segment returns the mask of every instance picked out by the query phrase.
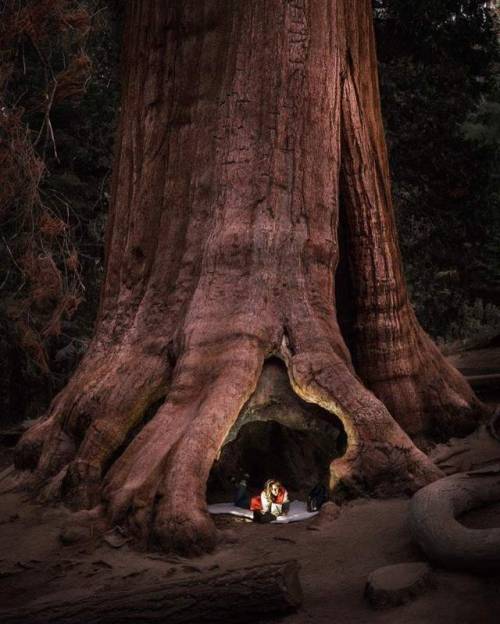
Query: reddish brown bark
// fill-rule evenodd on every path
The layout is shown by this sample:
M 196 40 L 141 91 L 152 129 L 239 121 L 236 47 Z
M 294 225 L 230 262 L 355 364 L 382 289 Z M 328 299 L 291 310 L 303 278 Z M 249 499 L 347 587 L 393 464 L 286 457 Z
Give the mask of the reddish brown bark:
M 342 137 L 341 183 L 347 239 L 345 246 L 348 258 L 352 290 L 353 328 L 352 349 L 356 370 L 366 384 L 384 403 L 405 431 L 415 436 L 423 433 L 446 437 L 453 433 L 471 431 L 470 408 L 479 406 L 469 385 L 443 357 L 419 325 L 409 302 L 404 280 L 392 205 L 389 169 L 378 92 L 377 68 L 371 17 L 367 11 L 362 15 L 346 11 L 346 24 L 350 45 L 347 57 L 346 76 L 343 82 L 341 131 Z
M 440 472 L 406 435 L 423 435 L 442 424 L 447 433 L 473 426 L 480 407 L 464 380 L 447 364 L 417 324 L 406 294 L 391 205 L 386 152 L 379 107 L 370 1 L 257 0 L 246 2 L 142 0 L 129 4 L 125 36 L 123 97 L 107 248 L 107 269 L 95 339 L 68 387 L 56 398 L 46 418 L 26 434 L 17 451 L 17 466 L 34 469 L 34 478 L 54 495 L 60 492 L 76 506 L 93 506 L 103 500 L 111 519 L 127 522 L 142 537 L 153 535 L 167 548 L 198 552 L 214 547 L 216 532 L 206 510 L 205 487 L 210 468 L 237 416 L 254 392 L 266 357 L 277 356 L 285 362 L 293 391 L 305 401 L 319 405 L 342 421 L 348 437 L 347 453 L 331 465 L 331 489 L 343 486 L 355 493 L 407 493 L 440 476 Z M 351 347 L 354 365 L 337 322 L 335 279 L 339 258 L 339 186 L 352 291 L 346 294 L 353 308 Z M 147 407 L 164 394 L 166 400 L 151 420 L 138 431 Z

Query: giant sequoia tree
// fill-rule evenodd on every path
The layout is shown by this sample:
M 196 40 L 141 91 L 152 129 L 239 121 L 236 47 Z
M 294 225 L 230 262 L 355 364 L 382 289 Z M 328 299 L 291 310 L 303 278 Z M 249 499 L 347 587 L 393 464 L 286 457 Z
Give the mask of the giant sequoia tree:
M 140 536 L 154 536 L 164 547 L 196 552 L 213 547 L 216 532 L 206 510 L 205 491 L 209 471 L 236 419 L 253 395 L 267 358 L 278 357 L 285 363 L 291 392 L 342 422 L 347 436 L 347 452 L 330 465 L 330 487 L 353 493 L 412 492 L 441 474 L 416 444 L 427 436 L 463 433 L 474 427 L 481 408 L 466 382 L 445 360 L 418 324 L 407 297 L 396 236 L 380 107 L 370 1 L 326 0 L 139 0 L 128 3 L 123 56 L 123 92 L 107 243 L 107 267 L 95 337 L 69 385 L 54 399 L 47 415 L 24 436 L 17 450 L 17 467 L 31 470 L 36 487 L 77 507 L 92 507 L 102 502 L 111 520 L 126 521 Z M 151 406 L 165 400 L 151 417 Z

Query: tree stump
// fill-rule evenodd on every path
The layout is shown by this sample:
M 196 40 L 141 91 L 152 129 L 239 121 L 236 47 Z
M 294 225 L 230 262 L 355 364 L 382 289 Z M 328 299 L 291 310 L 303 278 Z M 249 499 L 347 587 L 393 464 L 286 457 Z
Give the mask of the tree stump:
M 405 604 L 423 593 L 432 586 L 431 568 L 424 562 L 412 562 L 387 566 L 377 569 L 369 575 L 365 591 L 365 596 L 373 607 L 377 609 L 386 608 Z

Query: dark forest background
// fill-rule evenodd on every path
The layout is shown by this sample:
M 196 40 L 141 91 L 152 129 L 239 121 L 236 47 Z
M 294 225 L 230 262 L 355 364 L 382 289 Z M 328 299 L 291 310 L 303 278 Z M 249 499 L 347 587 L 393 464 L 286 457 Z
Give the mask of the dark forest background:
M 123 3 L 111 0 L 0 0 L 0 419 L 3 424 L 37 416 L 66 381 L 91 340 L 104 270 L 104 233 L 108 205 L 114 134 L 119 104 L 119 56 Z M 450 0 L 374 0 L 374 8 L 383 112 L 391 163 L 394 201 L 410 296 L 421 324 L 445 348 L 462 343 L 487 344 L 500 335 L 500 201 L 499 166 L 500 124 L 499 25 L 493 2 Z

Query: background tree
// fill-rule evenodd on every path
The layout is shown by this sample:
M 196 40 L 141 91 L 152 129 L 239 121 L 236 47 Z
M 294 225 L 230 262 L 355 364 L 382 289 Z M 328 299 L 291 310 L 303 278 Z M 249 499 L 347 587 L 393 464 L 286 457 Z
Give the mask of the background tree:
M 256 388 L 266 358 L 277 356 L 285 362 L 293 392 L 341 420 L 347 434 L 347 452 L 331 465 L 331 488 L 355 493 L 410 493 L 441 474 L 411 440 L 471 431 L 481 410 L 467 383 L 445 360 L 417 323 L 405 288 L 391 202 L 388 165 L 380 111 L 371 3 L 279 1 L 236 2 L 199 1 L 167 2 L 130 2 L 124 36 L 122 105 L 108 230 L 106 273 L 95 336 L 73 378 L 53 402 L 47 415 L 23 437 L 15 457 L 18 467 L 33 470 L 35 486 L 80 508 L 103 503 L 114 521 L 126 519 L 139 535 L 156 537 L 164 547 L 195 552 L 212 548 L 216 531 L 206 511 L 205 486 L 209 471 L 230 429 Z M 148 422 L 145 413 L 161 396 L 166 398 Z
M 495 131 L 494 111 L 498 96 L 498 18 L 488 2 L 456 0 L 377 0 L 375 10 L 383 113 L 389 147 L 397 220 L 411 299 L 420 322 L 434 336 L 447 341 L 470 337 L 482 330 L 491 337 L 500 331 L 500 265 L 498 253 L 500 234 L 497 163 L 500 136 Z
M 103 233 L 107 203 L 107 183 L 111 161 L 117 99 L 118 16 L 99 0 L 6 0 L 0 3 L 0 230 L 0 393 L 2 427 L 38 415 L 63 386 L 85 349 L 93 329 L 103 271 Z

